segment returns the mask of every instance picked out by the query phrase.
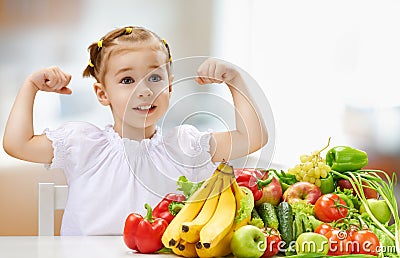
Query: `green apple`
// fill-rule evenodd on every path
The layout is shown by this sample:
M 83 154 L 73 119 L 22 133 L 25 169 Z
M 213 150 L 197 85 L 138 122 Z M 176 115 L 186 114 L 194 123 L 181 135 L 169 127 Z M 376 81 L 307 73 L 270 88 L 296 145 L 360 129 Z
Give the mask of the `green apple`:
M 370 209 L 375 218 L 380 222 L 384 224 L 385 224 L 390 221 L 391 215 L 391 214 L 390 210 L 385 200 L 371 199 L 367 199 L 367 202 Z M 360 214 L 366 213 L 364 205 L 361 205 L 360 210 Z
M 262 230 L 254 226 L 250 225 L 245 225 L 236 230 L 233 235 L 231 241 L 230 246 L 232 253 L 235 257 L 242 257 L 257 258 L 262 256 L 266 248 L 266 238 Z
M 296 252 L 299 254 L 318 254 L 325 255 L 327 254 L 329 250 L 329 246 L 328 239 L 326 236 L 318 234 L 318 233 L 311 232 L 307 232 L 299 235 L 299 237 L 297 238 L 295 246 L 296 246 Z

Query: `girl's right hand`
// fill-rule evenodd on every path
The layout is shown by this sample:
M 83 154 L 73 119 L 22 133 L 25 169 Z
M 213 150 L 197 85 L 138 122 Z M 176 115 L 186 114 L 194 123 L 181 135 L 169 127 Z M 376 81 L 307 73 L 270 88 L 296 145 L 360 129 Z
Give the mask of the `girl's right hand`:
M 35 89 L 48 92 L 54 92 L 62 94 L 70 94 L 72 93 L 71 89 L 67 87 L 72 77 L 70 74 L 64 72 L 58 67 L 53 66 L 51 67 L 45 68 L 35 72 L 26 79 L 33 85 Z

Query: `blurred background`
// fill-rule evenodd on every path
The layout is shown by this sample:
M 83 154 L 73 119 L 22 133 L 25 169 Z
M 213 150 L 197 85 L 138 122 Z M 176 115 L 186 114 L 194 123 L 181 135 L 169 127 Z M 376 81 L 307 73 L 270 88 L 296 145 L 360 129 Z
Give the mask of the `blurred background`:
M 332 136 L 331 145 L 350 145 L 367 151 L 370 161 L 368 167 L 385 170 L 390 174 L 400 170 L 400 99 L 397 93 L 400 78 L 400 1 L 318 1 L 208 0 L 199 1 L 191 0 L 121 0 L 107 1 L 85 0 L 0 0 L 0 134 L 1 140 L 9 112 L 19 88 L 24 79 L 35 70 L 52 65 L 58 65 L 73 76 L 71 87 L 74 93 L 71 97 L 38 93 L 35 105 L 35 132 L 40 133 L 47 127 L 54 128 L 67 121 L 76 120 L 89 121 L 101 127 L 112 122 L 110 112 L 98 103 L 92 91 L 92 79 L 82 79 L 81 74 L 89 59 L 87 47 L 99 39 L 107 32 L 117 27 L 132 25 L 145 26 L 168 40 L 174 59 L 196 56 L 212 56 L 222 58 L 242 68 L 256 80 L 267 99 L 266 103 L 258 103 L 260 109 L 271 110 L 273 115 L 268 117 L 271 139 L 260 158 L 272 166 L 291 167 L 298 163 L 300 154 L 308 154 L 326 145 L 328 138 Z M 37 235 L 37 229 L 37 182 L 66 183 L 61 171 L 47 171 L 42 165 L 19 161 L 8 156 L 1 147 L 0 152 L 0 235 Z M 171 121 L 180 120 L 179 110 L 169 115 Z M 173 97 L 178 99 L 181 93 L 178 89 Z M 200 98 L 193 106 L 204 104 Z M 205 127 L 213 127 L 209 120 Z M 56 224 L 63 213 L 58 213 Z M 200 89 L 193 87 L 194 92 Z

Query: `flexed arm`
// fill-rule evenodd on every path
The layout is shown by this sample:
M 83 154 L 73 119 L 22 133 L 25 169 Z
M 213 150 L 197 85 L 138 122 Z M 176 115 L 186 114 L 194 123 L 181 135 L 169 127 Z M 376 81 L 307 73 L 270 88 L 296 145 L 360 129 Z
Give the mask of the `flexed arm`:
M 33 162 L 49 164 L 53 157 L 53 149 L 51 141 L 44 135 L 34 135 L 33 124 L 33 106 L 36 94 L 39 90 L 64 94 L 71 94 L 72 92 L 67 86 L 71 79 L 71 75 L 65 73 L 57 67 L 50 67 L 35 72 L 25 80 L 20 89 L 10 113 L 6 126 L 3 141 L 3 148 L 9 155 L 19 159 Z
M 212 138 L 210 144 L 210 149 L 212 156 L 214 162 L 239 158 L 258 150 L 266 144 L 268 140 L 268 133 L 261 114 L 257 109 L 257 107 L 252 98 L 248 88 L 240 73 L 236 68 L 229 64 L 217 59 L 208 59 L 198 68 L 198 76 L 196 80 L 199 84 L 220 83 L 225 82 L 229 88 L 232 95 L 233 101 L 235 108 L 235 115 L 236 129 L 232 131 L 222 132 L 216 132 L 212 133 Z

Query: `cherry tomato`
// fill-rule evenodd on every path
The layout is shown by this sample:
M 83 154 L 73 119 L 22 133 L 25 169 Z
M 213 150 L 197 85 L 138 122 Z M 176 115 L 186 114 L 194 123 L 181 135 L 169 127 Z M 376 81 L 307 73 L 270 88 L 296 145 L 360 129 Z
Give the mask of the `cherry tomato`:
M 324 222 L 328 222 L 329 223 L 333 221 L 336 221 L 347 216 L 348 210 L 348 209 L 342 206 L 347 206 L 346 202 L 342 199 L 336 194 L 327 194 L 323 195 L 317 200 L 315 204 L 314 209 L 315 214 L 318 219 Z
M 266 238 L 266 249 L 264 253 L 261 257 L 263 258 L 272 257 L 276 255 L 279 251 L 281 247 L 281 237 L 279 236 L 279 232 L 273 229 L 268 230 L 267 228 L 264 232 L 264 234 Z
M 322 235 L 326 235 L 326 233 L 327 233 L 333 229 L 331 225 L 326 223 L 324 223 L 322 224 L 316 228 L 315 228 L 314 232 Z
M 326 234 L 324 235 L 328 238 L 329 248 L 328 255 L 334 255 L 332 256 L 351 254 L 352 252 L 352 244 L 351 239 L 347 232 L 343 230 L 337 229 L 333 229 Z
M 368 254 L 376 256 L 378 255 L 379 248 L 380 244 L 378 239 L 377 237 L 372 231 L 368 230 L 358 230 L 360 231 L 355 231 L 352 235 L 351 239 L 353 243 L 353 248 L 352 253 L 355 254 Z

